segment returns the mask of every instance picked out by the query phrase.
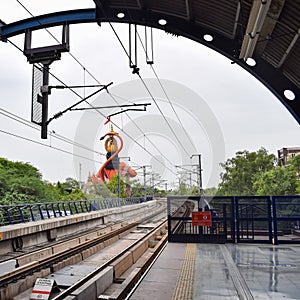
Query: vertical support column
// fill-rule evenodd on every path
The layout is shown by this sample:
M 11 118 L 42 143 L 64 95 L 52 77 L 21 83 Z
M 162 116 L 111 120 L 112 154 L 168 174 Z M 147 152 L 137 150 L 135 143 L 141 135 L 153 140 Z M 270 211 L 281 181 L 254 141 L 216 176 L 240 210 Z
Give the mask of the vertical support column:
M 120 160 L 121 159 L 117 158 L 118 162 L 117 160 L 118 166 L 118 204 L 120 200 Z
M 152 185 L 151 183 L 152 189 L 152 196 L 154 200 L 154 190 L 155 186 L 154 181 L 154 173 L 152 173 Z
M 49 84 L 49 64 L 44 64 L 43 67 L 43 77 L 42 96 L 42 115 L 41 134 L 41 138 L 43 139 L 47 139 L 47 135 L 48 115 L 48 98 L 49 92 L 48 88 Z
M 231 200 L 231 217 L 230 215 L 231 236 L 232 240 L 235 244 L 236 240 L 236 218 L 235 201 L 235 197 L 232 197 Z
M 199 195 L 201 196 L 203 194 L 202 181 L 202 171 L 201 158 L 201 154 L 194 154 L 190 157 L 191 159 L 195 156 L 198 156 L 199 161 L 198 164 L 199 169 L 198 175 L 199 183 L 198 181 L 199 187 Z
M 273 233 L 273 239 L 272 241 L 274 245 L 278 245 L 278 236 L 277 219 L 276 202 L 276 197 L 272 197 L 272 217 Z
M 199 161 L 199 192 L 201 196 L 203 194 L 202 181 L 202 167 L 201 158 L 201 154 L 198 155 Z
M 235 204 L 236 220 L 236 242 L 239 243 L 240 241 L 240 229 L 239 227 L 240 223 L 239 216 L 239 200 L 236 196 L 235 198 Z
M 143 166 L 143 170 L 144 182 L 144 199 L 146 202 L 146 195 L 147 197 L 146 188 L 146 166 Z
M 171 216 L 172 218 L 171 213 L 171 198 L 167 197 L 167 208 L 168 224 L 168 241 L 171 241 L 172 233 L 172 227 Z
M 227 231 L 227 213 L 226 208 L 227 210 L 226 203 L 223 203 L 223 208 L 222 206 L 223 214 L 223 227 L 225 239 L 226 243 L 228 238 Z
M 269 241 L 272 245 L 273 241 L 273 229 L 272 214 L 272 210 L 271 208 L 272 204 L 271 200 L 271 196 L 270 195 L 267 199 L 267 203 L 268 217 L 268 223 L 269 237 Z

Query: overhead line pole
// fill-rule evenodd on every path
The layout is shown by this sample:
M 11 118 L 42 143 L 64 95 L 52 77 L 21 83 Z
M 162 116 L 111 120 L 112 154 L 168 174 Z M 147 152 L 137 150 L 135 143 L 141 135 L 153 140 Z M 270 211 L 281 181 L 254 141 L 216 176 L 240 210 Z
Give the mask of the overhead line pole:
M 199 173 L 199 193 L 201 196 L 203 192 L 202 183 L 202 173 L 201 158 L 201 154 L 195 154 L 190 157 L 191 159 L 195 156 L 198 156 L 198 163 L 199 171 L 198 169 Z

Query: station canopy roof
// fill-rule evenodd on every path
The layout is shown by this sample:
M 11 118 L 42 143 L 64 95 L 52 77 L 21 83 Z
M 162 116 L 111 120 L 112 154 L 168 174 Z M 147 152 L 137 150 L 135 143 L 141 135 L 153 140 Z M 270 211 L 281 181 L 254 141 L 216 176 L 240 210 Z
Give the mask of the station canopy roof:
M 219 52 L 246 69 L 268 87 L 283 103 L 300 124 L 300 1 L 295 0 L 157 0 L 93 0 L 96 21 L 99 23 L 108 21 L 140 24 L 162 29 L 172 34 L 185 36 L 203 44 Z M 69 20 L 70 23 L 78 23 L 81 19 L 74 20 Z M 82 20 L 87 23 L 93 20 Z

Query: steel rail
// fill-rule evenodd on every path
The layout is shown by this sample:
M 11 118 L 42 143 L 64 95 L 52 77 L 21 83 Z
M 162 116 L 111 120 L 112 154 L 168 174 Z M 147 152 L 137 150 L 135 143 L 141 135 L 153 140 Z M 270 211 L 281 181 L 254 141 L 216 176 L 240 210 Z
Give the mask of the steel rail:
M 161 227 L 165 224 L 167 224 L 167 221 L 163 221 L 144 236 L 134 242 L 134 243 L 127 247 L 108 261 L 102 265 L 92 272 L 87 275 L 70 287 L 61 293 L 57 296 L 52 299 L 55 300 L 59 300 L 64 299 L 73 292 L 79 288 L 88 281 L 94 277 L 102 271 L 113 263 L 113 262 L 121 257 L 127 252 L 133 248 L 137 245 L 142 241 L 145 240 Z
M 49 257 L 35 261 L 31 263 L 18 268 L 14 270 L 10 273 L 4 275 L 0 277 L 0 288 L 7 286 L 9 284 L 34 273 L 43 269 L 51 267 L 54 264 L 71 257 L 82 252 L 107 240 L 137 226 L 138 225 L 154 217 L 162 212 L 164 210 L 159 209 L 149 216 L 142 218 L 139 222 L 135 222 L 122 227 L 117 229 L 113 231 L 102 235 L 94 239 L 85 242 L 63 252 L 54 254 Z M 62 241 L 61 243 L 72 240 L 72 238 L 67 240 Z M 161 206 L 161 203 L 158 204 Z
M 124 232 L 138 225 L 140 223 L 133 223 L 118 229 L 112 232 L 108 233 L 89 241 L 87 241 L 83 244 L 78 245 L 72 249 L 68 249 L 60 253 L 56 253 L 49 257 L 36 261 L 34 261 L 28 265 L 25 265 L 16 269 L 12 272 L 4 275 L 0 277 L 0 288 L 28 275 L 31 275 L 36 272 L 46 268 L 50 267 L 54 264 L 80 253 L 85 250 L 90 248 L 111 238 Z

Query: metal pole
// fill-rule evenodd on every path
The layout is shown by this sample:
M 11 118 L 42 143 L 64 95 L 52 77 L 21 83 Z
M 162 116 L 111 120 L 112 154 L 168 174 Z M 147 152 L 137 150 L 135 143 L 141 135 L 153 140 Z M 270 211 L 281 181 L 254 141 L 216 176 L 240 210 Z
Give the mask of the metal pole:
M 49 64 L 44 64 L 43 67 L 43 78 L 42 97 L 42 113 L 41 132 L 41 138 L 43 139 L 47 139 L 47 134 L 48 114 L 48 97 L 49 93 L 48 89 L 49 81 Z
M 81 189 L 81 167 L 82 167 L 80 162 L 79 165 L 79 189 Z
M 202 184 L 202 169 L 201 158 L 201 154 L 198 155 L 199 159 L 199 183 L 200 191 L 200 195 L 202 195 L 202 189 L 203 191 Z
M 143 170 L 144 182 L 144 198 L 146 202 L 146 166 L 143 166 Z
M 197 156 L 198 156 L 199 162 L 198 161 L 199 171 L 198 169 L 199 173 L 198 171 L 199 185 L 199 193 L 201 196 L 203 191 L 202 184 L 202 173 L 201 158 L 201 154 L 195 154 L 190 157 L 192 160 L 192 157 Z
M 118 201 L 120 201 L 120 161 L 118 157 Z
M 153 200 L 154 198 L 154 173 L 152 173 L 152 190 Z

